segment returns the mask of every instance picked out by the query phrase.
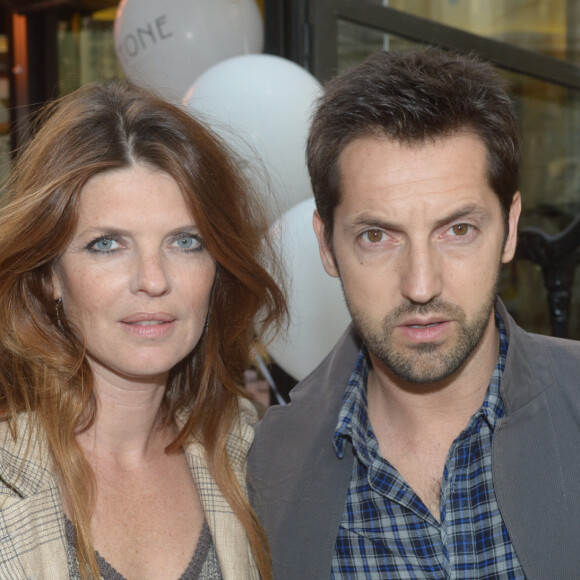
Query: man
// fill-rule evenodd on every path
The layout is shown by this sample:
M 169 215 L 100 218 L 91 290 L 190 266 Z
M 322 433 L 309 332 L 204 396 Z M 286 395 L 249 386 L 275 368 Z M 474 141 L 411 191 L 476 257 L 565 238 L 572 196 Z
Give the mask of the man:
M 258 428 L 249 464 L 252 500 L 271 544 L 275 580 L 456 578 L 460 579 L 567 579 L 580 577 L 580 344 L 532 335 L 517 327 L 496 295 L 501 265 L 513 259 L 521 204 L 518 183 L 520 148 L 516 116 L 501 81 L 490 66 L 474 59 L 430 49 L 415 52 L 374 54 L 363 64 L 329 82 L 315 114 L 308 144 L 308 161 L 317 207 L 313 220 L 325 271 L 340 278 L 353 323 L 321 365 L 294 389 L 290 406 L 272 408 Z

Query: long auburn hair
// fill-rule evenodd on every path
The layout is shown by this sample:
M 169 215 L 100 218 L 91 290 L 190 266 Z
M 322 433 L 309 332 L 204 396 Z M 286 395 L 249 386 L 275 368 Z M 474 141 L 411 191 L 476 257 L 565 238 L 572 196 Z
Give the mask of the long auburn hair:
M 210 472 L 247 533 L 262 578 L 271 578 L 270 557 L 264 533 L 233 473 L 225 442 L 239 415 L 238 398 L 252 347 L 259 343 L 263 333 L 279 327 L 287 313 L 283 294 L 265 267 L 271 257 L 262 210 L 231 151 L 205 127 L 185 111 L 128 82 L 92 83 L 48 106 L 39 118 L 36 136 L 16 160 L 0 206 L 0 319 L 4 321 L 0 342 L 0 418 L 8 420 L 16 438 L 16 415 L 28 412 L 38 432 L 44 434 L 77 534 L 77 550 L 82 577 L 99 576 L 90 531 L 95 479 L 74 435 L 91 426 L 97 411 L 92 376 L 82 340 L 71 327 L 59 328 L 51 279 L 53 266 L 67 247 L 76 227 L 80 193 L 89 179 L 98 173 L 144 164 L 169 175 L 176 181 L 217 266 L 206 328 L 193 352 L 171 371 L 161 409 L 161 422 L 170 424 L 186 411 L 189 417 L 168 450 L 173 452 L 196 437 L 205 446 Z

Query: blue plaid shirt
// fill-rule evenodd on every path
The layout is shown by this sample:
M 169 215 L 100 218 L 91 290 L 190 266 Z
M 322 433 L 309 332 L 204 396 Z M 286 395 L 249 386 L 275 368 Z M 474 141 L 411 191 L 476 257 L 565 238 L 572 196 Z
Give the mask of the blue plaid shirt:
M 440 523 L 434 518 L 422 501 L 390 463 L 381 457 L 377 441 L 368 418 L 366 389 L 368 369 L 365 347 L 360 353 L 344 397 L 334 438 L 337 456 L 343 457 L 346 440 L 351 440 L 355 458 L 350 485 L 336 541 L 330 577 L 335 580 L 388 579 L 404 580 L 419 579 L 501 580 L 525 578 L 499 511 L 493 486 L 491 464 L 491 444 L 496 421 L 505 415 L 499 389 L 508 349 L 508 340 L 503 323 L 496 313 L 496 322 L 500 335 L 499 357 L 483 403 L 451 446 L 444 469 L 440 499 Z

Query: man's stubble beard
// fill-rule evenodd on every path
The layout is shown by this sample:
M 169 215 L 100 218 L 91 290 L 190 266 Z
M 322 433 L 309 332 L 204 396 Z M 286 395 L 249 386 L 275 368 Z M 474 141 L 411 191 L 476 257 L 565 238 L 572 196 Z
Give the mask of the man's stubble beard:
M 354 324 L 369 351 L 380 360 L 385 367 L 402 380 L 411 383 L 436 383 L 449 377 L 460 369 L 481 341 L 491 317 L 498 291 L 500 274 L 500 266 L 498 266 L 495 282 L 480 309 L 468 320 L 465 311 L 459 306 L 436 298 L 425 304 L 404 303 L 389 312 L 379 327 L 375 327 L 365 314 L 352 305 L 343 289 L 346 302 Z M 412 346 L 398 347 L 394 344 L 393 331 L 398 321 L 411 316 L 430 314 L 443 315 L 454 322 L 457 327 L 457 336 L 455 342 L 447 347 L 433 343 L 425 343 Z

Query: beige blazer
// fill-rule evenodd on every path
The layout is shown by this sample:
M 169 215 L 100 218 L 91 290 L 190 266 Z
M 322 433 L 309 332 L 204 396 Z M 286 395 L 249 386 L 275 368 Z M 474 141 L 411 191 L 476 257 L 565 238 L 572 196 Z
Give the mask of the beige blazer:
M 63 508 L 53 466 L 45 445 L 41 445 L 42 436 L 33 435 L 27 448 L 30 421 L 24 413 L 18 420 L 18 441 L 14 441 L 6 423 L 0 423 L 0 580 L 68 580 L 69 576 L 67 563 Z M 245 532 L 208 472 L 203 447 L 197 442 L 186 447 L 186 454 L 193 478 L 196 484 L 216 549 L 224 580 L 259 580 L 259 576 Z M 253 438 L 253 424 L 257 417 L 253 406 L 246 400 L 240 399 L 240 421 L 228 437 L 227 449 L 236 475 L 245 492 L 246 457 Z

